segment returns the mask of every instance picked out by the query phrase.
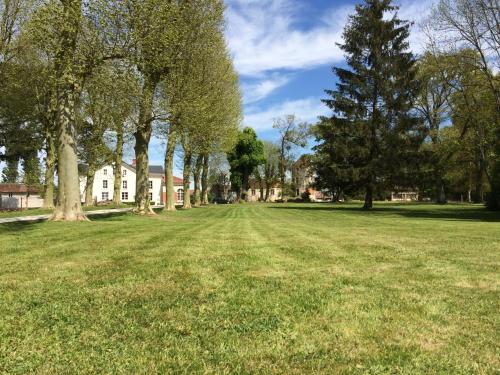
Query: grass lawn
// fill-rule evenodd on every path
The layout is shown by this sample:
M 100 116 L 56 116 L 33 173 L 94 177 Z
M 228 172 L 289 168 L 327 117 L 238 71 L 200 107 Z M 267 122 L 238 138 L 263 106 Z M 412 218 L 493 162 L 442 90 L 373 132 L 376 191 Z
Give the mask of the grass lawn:
M 500 215 L 487 212 L 478 206 L 448 206 L 379 204 L 373 212 L 366 213 L 351 205 L 306 204 L 251 204 L 209 207 L 147 217 L 126 214 L 80 223 L 44 223 L 0 225 L 0 373 L 193 373 L 370 374 L 492 374 L 500 372 Z

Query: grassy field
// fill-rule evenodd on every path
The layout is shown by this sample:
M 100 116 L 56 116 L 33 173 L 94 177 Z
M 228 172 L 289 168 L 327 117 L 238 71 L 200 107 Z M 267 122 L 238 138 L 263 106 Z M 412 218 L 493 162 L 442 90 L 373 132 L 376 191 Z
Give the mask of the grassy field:
M 0 224 L 0 373 L 193 373 L 370 374 L 498 374 L 500 370 L 500 215 L 487 212 L 478 206 L 382 205 L 368 214 L 351 205 L 304 204 L 278 205 L 251 204 L 207 207 L 145 218 L 127 214 L 81 223 Z

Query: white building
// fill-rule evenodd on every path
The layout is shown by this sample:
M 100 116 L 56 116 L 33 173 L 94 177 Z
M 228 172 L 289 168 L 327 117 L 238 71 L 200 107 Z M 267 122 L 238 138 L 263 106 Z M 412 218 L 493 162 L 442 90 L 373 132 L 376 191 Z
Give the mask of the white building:
M 6 183 L 4 184 L 0 184 L 0 210 L 13 210 L 33 208 L 38 208 L 43 206 L 43 199 L 40 195 L 38 189 L 34 187 L 29 187 L 24 184 L 12 183 Z
M 94 180 L 92 193 L 94 202 L 104 202 L 113 200 L 114 186 L 114 174 L 112 165 L 106 165 L 96 171 Z M 162 166 L 152 165 L 149 168 L 149 198 L 152 204 L 159 205 L 164 205 L 166 198 L 166 188 L 164 182 L 164 170 Z M 135 161 L 131 164 L 122 162 L 121 166 L 120 199 L 122 203 L 132 203 L 135 201 L 136 187 L 136 174 Z M 176 203 L 181 203 L 184 195 L 182 179 L 174 177 L 174 188 L 176 195 Z M 86 190 L 86 165 L 80 165 L 80 169 L 83 173 L 80 177 L 80 191 L 82 203 L 85 199 Z

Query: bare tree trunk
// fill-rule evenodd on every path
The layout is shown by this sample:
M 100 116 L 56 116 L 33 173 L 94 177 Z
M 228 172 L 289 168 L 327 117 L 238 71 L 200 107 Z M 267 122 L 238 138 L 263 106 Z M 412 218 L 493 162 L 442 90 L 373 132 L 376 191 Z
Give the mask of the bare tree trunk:
M 189 209 L 192 207 L 191 204 L 190 194 L 189 190 L 190 184 L 191 166 L 192 160 L 192 154 L 189 145 L 185 144 L 184 147 L 184 155 L 183 178 L 184 192 L 183 209 Z
M 89 164 L 86 178 L 85 195 L 85 201 L 84 205 L 88 207 L 93 205 L 94 204 L 93 193 L 93 187 L 96 169 L 94 164 Z
M 195 166 L 194 175 L 193 173 L 194 183 L 194 206 L 197 207 L 201 206 L 202 202 L 201 195 L 201 176 L 203 165 L 203 155 L 199 154 L 196 159 Z
M 54 208 L 54 180 L 55 166 L 56 152 L 54 140 L 54 136 L 51 129 L 46 129 L 46 135 L 45 133 L 46 143 L 45 173 L 44 182 L 44 195 L 43 208 Z
M 177 133 L 175 128 L 177 124 L 171 123 L 169 130 L 168 140 L 167 145 L 165 156 L 165 173 L 166 195 L 165 209 L 168 211 L 176 211 L 175 202 L 175 197 L 173 175 L 173 168 L 175 147 L 177 142 Z
M 441 175 L 440 171 L 436 171 L 436 203 L 439 204 L 446 204 L 447 202 L 446 198 L 444 182 L 442 178 L 441 179 Z
M 148 152 L 149 144 L 152 132 L 152 113 L 154 92 L 158 81 L 156 78 L 146 76 L 143 87 L 139 115 L 139 123 L 134 134 L 136 142 L 135 146 L 136 168 L 136 191 L 134 212 L 141 215 L 150 214 L 155 214 L 150 206 L 149 191 L 149 159 Z
M 368 210 L 372 209 L 373 207 L 373 188 L 372 184 L 368 184 L 366 187 L 365 201 L 364 204 L 363 209 Z
M 203 155 L 203 168 L 201 181 L 202 191 L 202 205 L 207 205 L 209 204 L 208 193 L 208 185 L 209 163 L 209 155 L 208 153 Z
M 270 188 L 271 188 L 268 177 L 266 175 L 265 180 L 265 190 L 266 188 L 264 200 L 265 202 L 269 202 L 270 200 Z
M 123 156 L 124 137 L 123 130 L 123 124 L 122 124 L 116 128 L 117 133 L 116 140 L 116 148 L 114 154 L 114 160 L 113 171 L 114 177 L 113 200 L 114 205 L 120 205 L 121 201 L 121 191 L 122 175 L 122 171 L 121 167 Z

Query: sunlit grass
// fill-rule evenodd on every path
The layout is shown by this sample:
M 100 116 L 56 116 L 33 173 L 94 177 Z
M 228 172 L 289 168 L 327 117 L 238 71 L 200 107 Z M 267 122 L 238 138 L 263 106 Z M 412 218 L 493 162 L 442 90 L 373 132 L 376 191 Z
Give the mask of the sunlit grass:
M 372 374 L 495 373 L 499 370 L 500 313 L 500 216 L 476 206 L 382 205 L 368 214 L 354 205 L 295 204 L 287 205 L 249 204 L 211 207 L 147 217 L 128 214 L 82 223 L 46 223 L 0 225 L 0 372 L 15 373 L 264 373 L 368 373 Z

